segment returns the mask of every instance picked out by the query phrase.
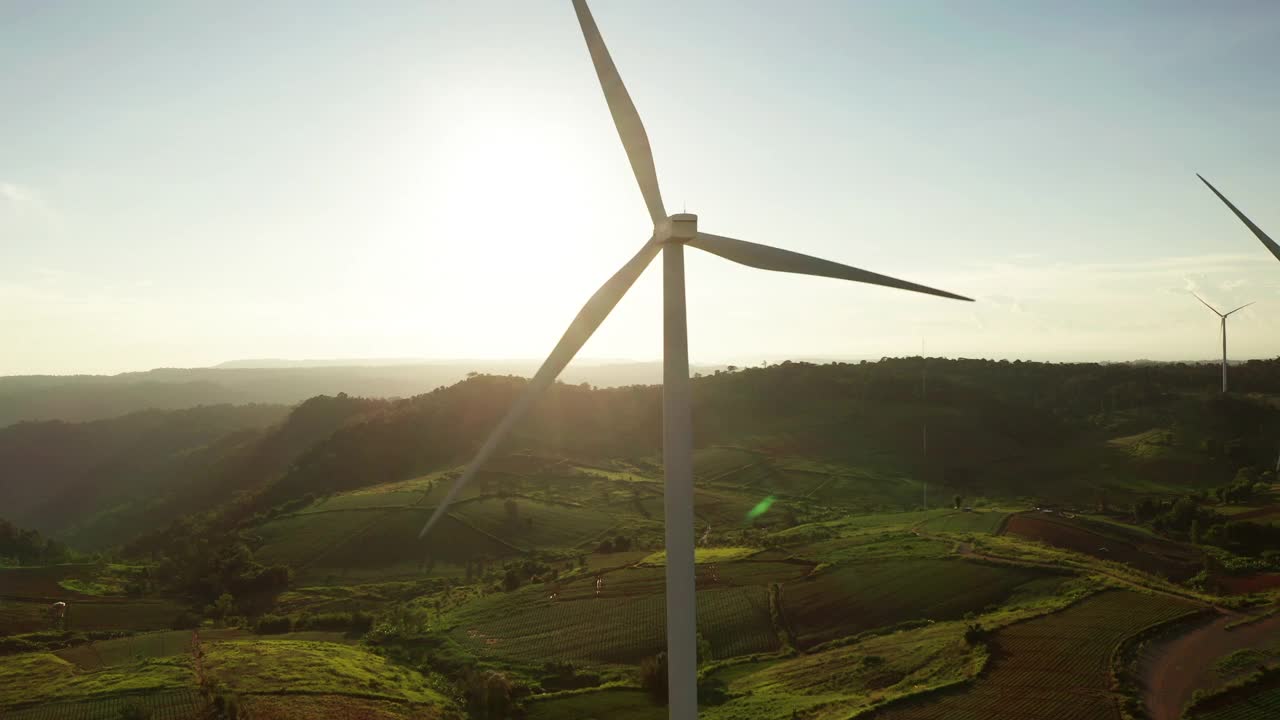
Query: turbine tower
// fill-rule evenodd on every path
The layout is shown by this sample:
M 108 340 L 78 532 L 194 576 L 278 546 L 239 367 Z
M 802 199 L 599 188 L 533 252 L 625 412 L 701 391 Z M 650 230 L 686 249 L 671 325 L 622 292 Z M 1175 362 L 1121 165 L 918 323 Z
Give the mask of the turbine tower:
M 1228 393 L 1227 371 L 1228 363 L 1227 357 L 1226 321 L 1229 316 L 1253 304 L 1253 301 L 1224 314 L 1220 312 L 1204 300 L 1197 293 L 1191 293 L 1204 305 L 1220 317 L 1222 342 L 1222 393 Z
M 1201 175 L 1196 175 L 1255 235 L 1277 260 L 1280 260 L 1280 244 L 1274 241 L 1246 216 L 1229 200 Z
M 573 358 L 658 253 L 663 255 L 664 293 L 663 450 L 665 485 L 664 491 L 669 712 L 672 719 L 691 720 L 697 716 L 696 616 L 691 415 L 686 317 L 684 249 L 686 245 L 754 268 L 861 282 L 967 301 L 966 297 L 790 251 L 699 231 L 697 215 L 682 213 L 668 216 L 661 197 L 652 153 L 645 129 L 585 1 L 572 2 L 611 114 L 653 223 L 649 238 L 628 262 L 599 288 L 587 302 L 532 379 L 433 512 L 418 537 L 427 535 L 461 490 L 494 453 L 516 423 Z

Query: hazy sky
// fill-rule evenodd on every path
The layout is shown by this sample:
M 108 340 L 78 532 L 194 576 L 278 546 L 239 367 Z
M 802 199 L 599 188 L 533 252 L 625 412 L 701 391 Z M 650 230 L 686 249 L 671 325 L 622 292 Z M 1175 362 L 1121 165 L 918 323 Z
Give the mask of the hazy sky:
M 531 357 L 546 354 L 587 297 L 645 241 L 650 226 L 568 0 L 495 2 L 0 2 L 0 374 L 206 365 L 238 357 Z M 596 0 L 595 16 L 648 129 L 668 210 L 698 212 L 703 230 L 802 251 L 973 296 L 968 305 L 874 287 L 758 271 L 689 251 L 691 355 L 696 362 L 917 354 L 924 337 L 930 355 L 1056 359 L 1199 358 L 1215 355 L 1218 321 L 1186 291 L 1229 306 L 1259 301 L 1230 321 L 1233 357 L 1280 355 L 1280 266 L 1193 176 L 1201 171 L 1272 235 L 1280 232 L 1280 83 L 1275 82 L 1280 8 L 1276 2 L 836 2 Z M 585 349 L 583 356 L 644 359 L 660 356 L 660 262 L 649 270 Z

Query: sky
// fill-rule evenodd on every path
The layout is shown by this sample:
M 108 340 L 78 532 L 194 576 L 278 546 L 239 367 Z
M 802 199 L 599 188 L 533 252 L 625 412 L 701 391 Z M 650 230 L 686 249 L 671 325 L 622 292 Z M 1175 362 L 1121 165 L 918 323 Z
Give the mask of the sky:
M 648 239 L 651 223 L 612 123 L 569 0 L 355 2 L 0 2 L 0 374 L 105 372 L 213 364 L 237 358 L 528 358 L 545 356 L 590 294 Z M 596 0 L 592 10 L 648 131 L 667 208 L 698 213 L 701 230 L 803 252 L 975 297 L 973 305 L 847 282 L 763 272 L 687 250 L 690 358 L 701 363 L 916 355 L 1066 360 L 1199 359 L 1218 353 L 1218 320 L 1188 293 L 1228 307 L 1257 301 L 1229 321 L 1232 358 L 1280 356 L 1280 265 L 1194 176 L 1200 171 L 1271 235 L 1280 234 L 1280 84 L 1273 82 L 1280 9 L 1275 2 L 833 2 Z M 583 359 L 661 357 L 660 262 L 651 267 L 582 351 Z

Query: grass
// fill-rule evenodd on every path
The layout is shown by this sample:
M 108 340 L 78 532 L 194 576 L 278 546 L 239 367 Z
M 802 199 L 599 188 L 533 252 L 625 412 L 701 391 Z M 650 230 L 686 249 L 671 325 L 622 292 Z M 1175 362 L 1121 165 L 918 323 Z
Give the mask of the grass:
M 858 711 L 886 700 L 959 682 L 975 676 L 987 661 L 986 647 L 965 643 L 963 623 L 944 623 L 872 638 L 825 652 L 778 661 L 764 661 L 758 670 L 743 672 L 754 664 L 730 667 L 736 672 L 717 676 L 726 681 L 732 700 L 724 705 L 707 709 L 703 714 L 709 718 L 767 718 L 786 717 L 792 711 L 814 718 L 845 718 Z
M 205 673 L 233 691 L 248 694 L 344 694 L 404 701 L 420 704 L 448 706 L 451 702 L 427 686 L 427 680 L 416 671 L 392 664 L 384 658 L 357 647 L 323 642 L 266 639 L 241 641 L 212 641 L 203 643 Z
M 57 581 L 59 586 L 70 591 L 91 596 L 110 596 L 123 594 L 122 585 L 70 578 Z
M 968 512 L 958 511 L 928 519 L 919 525 L 919 529 L 926 532 L 935 533 L 947 532 L 954 533 L 977 533 L 994 534 L 999 528 L 1003 520 L 1009 516 L 1007 512 L 990 510 Z
M 189 657 L 150 659 L 91 672 L 81 670 L 74 664 L 51 653 L 29 653 L 18 655 L 0 657 L 0 707 L 31 702 L 46 702 L 71 699 L 98 694 L 143 691 L 150 692 L 191 687 L 195 681 Z
M 54 652 L 58 657 L 71 662 L 81 669 L 91 670 L 143 661 L 149 659 L 184 655 L 191 651 L 192 632 L 187 629 L 144 634 L 84 644 Z
M 69 631 L 108 630 L 149 630 L 169 627 L 184 606 L 165 600 L 80 601 L 73 599 L 68 604 L 66 623 Z M 41 601 L 16 601 L 0 600 L 0 634 L 13 634 L 51 629 L 52 623 L 48 615 L 48 603 Z
M 826 570 L 807 580 L 787 584 L 783 587 L 782 601 L 787 617 L 795 628 L 800 645 L 807 648 L 821 643 L 873 629 L 916 619 L 950 620 L 1000 603 L 1012 595 L 1020 585 L 1042 578 L 1044 574 L 1028 569 L 996 567 L 957 560 L 926 560 L 918 560 L 844 565 Z
M 759 548 L 743 547 L 720 547 L 716 548 L 695 548 L 695 564 L 722 563 L 728 563 L 733 561 L 747 558 L 759 552 Z M 666 551 L 662 550 L 648 555 L 640 562 L 644 565 L 666 566 Z

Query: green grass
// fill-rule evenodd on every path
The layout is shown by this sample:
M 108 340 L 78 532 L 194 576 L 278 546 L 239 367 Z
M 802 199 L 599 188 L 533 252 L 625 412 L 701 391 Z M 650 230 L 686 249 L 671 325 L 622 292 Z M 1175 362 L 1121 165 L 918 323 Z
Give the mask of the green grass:
M 873 629 L 916 619 L 949 620 L 1004 602 L 1021 585 L 1042 578 L 1043 574 L 1032 570 L 989 566 L 957 560 L 926 560 L 919 560 L 843 565 L 826 570 L 809 579 L 787 584 L 783 587 L 782 602 L 788 619 L 795 629 L 800 646 L 808 648 L 821 643 Z
M 716 548 L 695 548 L 695 563 L 699 564 L 714 563 L 728 563 L 733 561 L 747 558 L 759 552 L 759 548 L 743 547 L 720 547 Z M 662 549 L 647 556 L 641 561 L 643 565 L 666 566 L 666 552 Z
M 963 638 L 963 623 L 946 623 L 876 637 L 823 652 L 779 661 L 773 660 L 726 668 L 715 676 L 727 682 L 732 700 L 724 705 L 704 710 L 706 718 L 784 718 L 794 711 L 805 717 L 844 718 L 871 705 L 904 695 L 925 691 L 967 679 L 977 674 L 987 660 L 986 648 L 967 644 Z
M 1009 514 L 1005 512 L 992 510 L 967 512 L 959 511 L 926 520 L 918 527 L 921 531 L 933 533 L 945 532 L 958 533 L 981 533 L 992 534 L 996 532 L 1004 518 Z
M 1025 720 L 1102 719 L 1118 718 L 1110 692 L 1110 666 L 1112 654 L 1121 641 L 1147 627 L 1188 613 L 1194 606 L 1158 596 L 1113 590 L 1095 595 L 1063 611 L 1006 627 L 994 634 L 992 659 L 984 673 L 967 689 L 912 701 L 884 711 L 876 717 L 888 720 L 964 720 L 1012 716 Z
M 31 653 L 0 657 L 0 706 L 70 699 L 98 694 L 190 688 L 195 682 L 189 656 L 151 659 L 92 672 L 82 671 L 74 664 L 51 653 Z
M 428 686 L 424 677 L 417 672 L 391 663 L 383 657 L 357 647 L 323 642 L 265 639 L 261 640 L 213 641 L 203 643 L 205 672 L 231 690 L 241 693 L 286 694 L 290 693 L 323 694 L 346 694 L 395 699 L 416 703 L 446 706 L 451 703 Z
M 123 587 L 119 584 L 84 580 L 72 578 L 57 581 L 60 587 L 80 594 L 92 596 L 110 596 L 123 594 Z
M 54 652 L 58 657 L 73 663 L 81 669 L 92 670 L 119 665 L 124 665 L 153 658 L 180 656 L 191 652 L 192 630 L 176 630 L 144 634 L 84 644 Z

